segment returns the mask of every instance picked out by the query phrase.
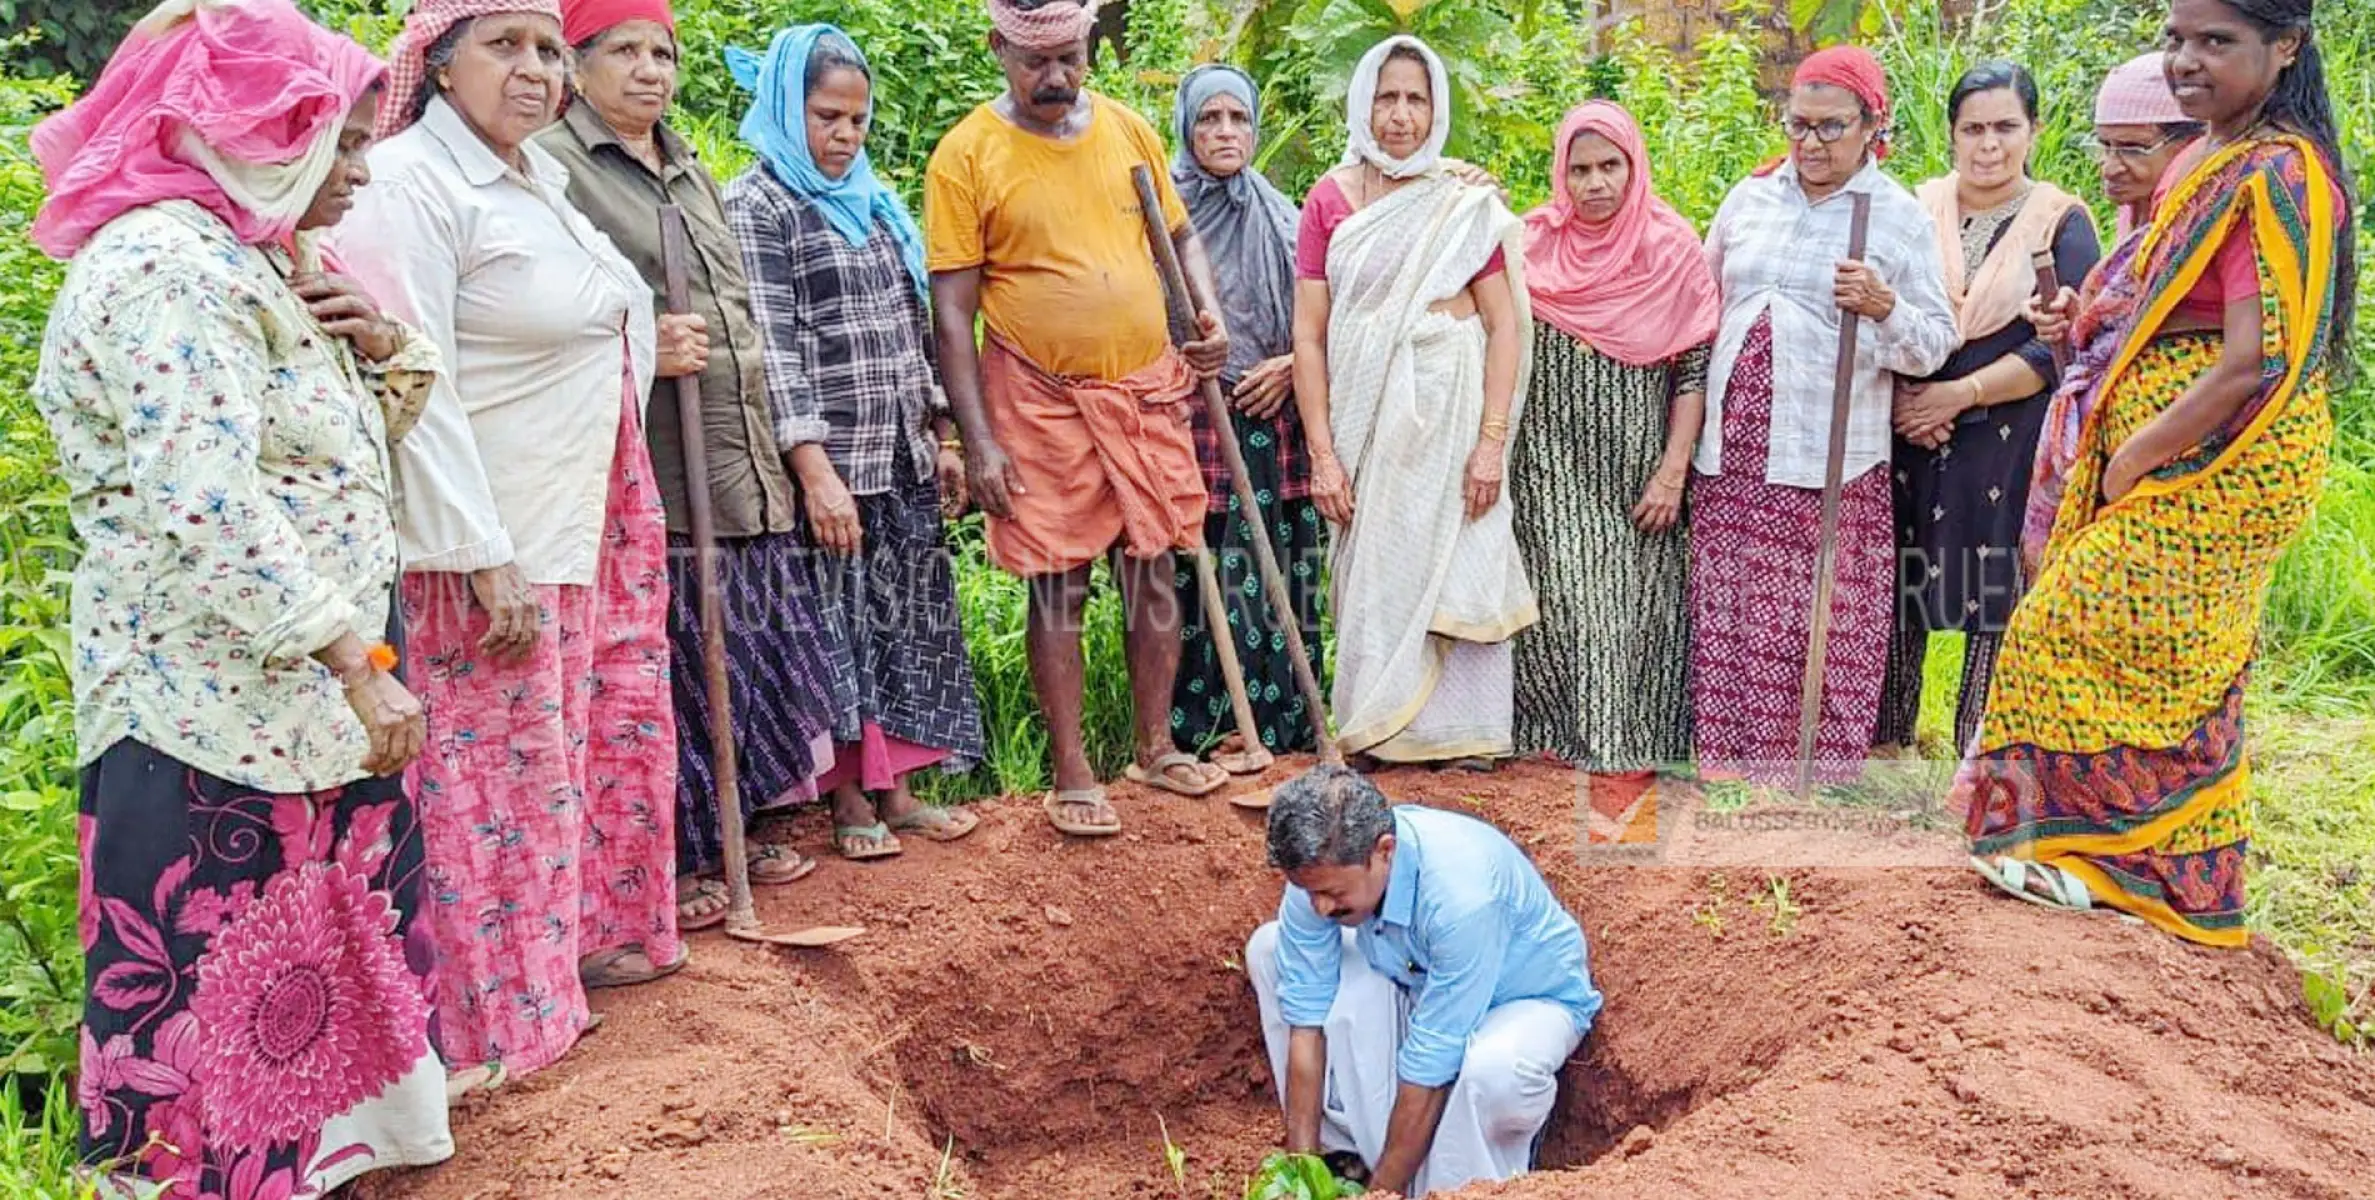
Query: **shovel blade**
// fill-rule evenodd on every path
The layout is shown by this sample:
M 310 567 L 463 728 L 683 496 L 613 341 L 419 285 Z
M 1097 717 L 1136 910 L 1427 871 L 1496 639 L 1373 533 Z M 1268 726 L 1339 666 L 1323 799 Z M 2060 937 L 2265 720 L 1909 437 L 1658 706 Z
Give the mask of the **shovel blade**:
M 820 949 L 842 944 L 862 936 L 866 931 L 861 927 L 820 926 L 785 932 L 772 932 L 756 924 L 745 927 L 730 927 L 727 931 L 728 935 L 738 940 L 802 949 Z
M 1232 794 L 1227 797 L 1228 803 L 1234 807 L 1249 811 L 1266 811 L 1272 807 L 1272 788 L 1261 788 L 1254 790 Z

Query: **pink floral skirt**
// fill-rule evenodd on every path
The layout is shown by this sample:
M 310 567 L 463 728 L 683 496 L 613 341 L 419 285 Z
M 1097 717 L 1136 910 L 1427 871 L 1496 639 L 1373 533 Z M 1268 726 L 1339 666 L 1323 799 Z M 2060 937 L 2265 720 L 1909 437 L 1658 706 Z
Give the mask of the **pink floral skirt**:
M 596 583 L 536 587 L 544 612 L 541 640 L 525 664 L 483 660 L 477 648 L 490 623 L 462 574 L 410 574 L 402 581 L 410 684 L 427 709 L 430 743 L 413 770 L 429 862 L 427 919 L 437 950 L 437 1044 L 449 1063 L 460 1066 L 500 1059 L 516 1078 L 550 1064 L 571 1048 L 590 1018 L 579 961 L 607 950 L 639 946 L 654 964 L 674 963 L 683 953 L 676 926 L 673 827 L 676 756 L 669 669 L 665 527 L 635 398 L 628 396 L 620 424 Z
M 88 979 L 77 1089 L 84 1161 L 161 1185 L 167 1197 L 267 1200 L 322 1194 L 371 1169 L 434 1163 L 451 1156 L 442 1067 L 429 1044 L 429 936 L 421 919 L 422 840 L 401 781 L 373 778 L 310 794 L 270 794 L 206 774 L 129 739 L 107 750 L 82 772 L 80 933 Z

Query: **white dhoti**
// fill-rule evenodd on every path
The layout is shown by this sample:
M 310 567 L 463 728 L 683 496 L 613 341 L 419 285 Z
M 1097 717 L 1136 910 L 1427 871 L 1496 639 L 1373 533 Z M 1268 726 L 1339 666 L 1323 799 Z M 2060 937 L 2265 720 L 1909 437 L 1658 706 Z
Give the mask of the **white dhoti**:
M 1556 1097 L 1558 1071 L 1582 1040 L 1566 1008 L 1545 1000 L 1519 1000 L 1493 1008 L 1468 1042 L 1461 1072 L 1452 1087 L 1432 1147 L 1408 1194 L 1414 1198 L 1479 1182 L 1511 1179 L 1527 1172 Z M 1346 929 L 1338 990 L 1324 1027 L 1327 1067 L 1321 1139 L 1324 1150 L 1354 1152 L 1373 1168 L 1382 1155 L 1400 1081 L 1395 1068 L 1412 1002 L 1409 993 L 1367 964 L 1352 930 Z M 1278 925 L 1264 924 L 1250 939 L 1244 961 L 1255 990 L 1276 1086 L 1284 1102 L 1290 1029 L 1279 1005 Z

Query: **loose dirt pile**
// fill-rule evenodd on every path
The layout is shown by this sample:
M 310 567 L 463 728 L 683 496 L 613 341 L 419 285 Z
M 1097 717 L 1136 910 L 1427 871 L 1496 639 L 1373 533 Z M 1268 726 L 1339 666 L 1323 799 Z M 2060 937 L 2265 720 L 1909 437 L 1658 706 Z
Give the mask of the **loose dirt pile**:
M 1584 925 L 1607 1009 L 1567 1076 L 1539 1175 L 1471 1195 L 1567 1200 L 1589 1197 L 2273 1197 L 2351 1200 L 2375 1193 L 2375 1066 L 2327 1040 L 2306 1018 L 2295 973 L 2272 951 L 2212 953 L 2110 918 L 2056 915 L 1992 894 L 1965 870 L 1788 871 L 1788 905 L 1773 905 L 1765 873 L 1590 865 L 1572 852 L 1579 828 L 1573 775 L 1531 764 L 1488 777 L 1399 772 L 1382 780 L 1395 797 L 1479 812 L 1527 846 Z M 1280 1132 L 1240 955 L 1245 936 L 1276 907 L 1278 882 L 1263 866 L 1260 822 L 1215 800 L 1182 801 L 1118 792 L 1131 834 L 1103 845 L 1062 840 L 1027 802 L 990 806 L 973 841 L 864 867 L 831 862 L 808 882 L 761 894 L 762 914 L 778 924 L 865 923 L 873 932 L 833 953 L 797 956 L 704 935 L 679 978 L 597 998 L 608 1022 L 561 1063 L 457 1114 L 458 1159 L 433 1171 L 367 1180 L 366 1197 L 515 1200 L 587 1196 L 932 1200 L 1232 1200 Z M 1163 1130 L 1188 1155 L 1184 1187 L 1165 1166 Z

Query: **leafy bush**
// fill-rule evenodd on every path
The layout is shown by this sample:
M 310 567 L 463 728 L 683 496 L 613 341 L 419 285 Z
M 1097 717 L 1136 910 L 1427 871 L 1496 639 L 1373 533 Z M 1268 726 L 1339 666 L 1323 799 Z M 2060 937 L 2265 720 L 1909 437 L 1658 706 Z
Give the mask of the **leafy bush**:
M 83 973 L 77 930 L 78 860 L 74 837 L 77 804 L 68 651 L 68 569 L 75 553 L 45 427 L 27 399 L 50 300 L 63 272 L 25 239 L 43 194 L 41 177 L 23 145 L 27 124 L 72 96 L 64 80 L 21 80 L 0 76 L 0 278 L 9 282 L 0 292 L 0 509 L 9 515 L 0 525 L 0 821 L 9 833 L 0 860 L 0 1130 L 9 1133 L 0 1156 L 0 1185 L 19 1174 L 29 1189 L 58 1178 L 72 1148 L 72 1088 L 54 1085 L 75 1062 Z M 21 1127 L 45 1125 L 57 1135 L 47 1140 L 19 1138 Z
M 65 74 L 88 79 L 99 72 L 132 24 L 154 7 L 155 0 L 74 0 L 64 3 L 53 0 L 0 0 L 0 32 L 32 35 L 29 39 L 12 38 L 0 48 L 0 61 L 11 73 L 44 78 Z

